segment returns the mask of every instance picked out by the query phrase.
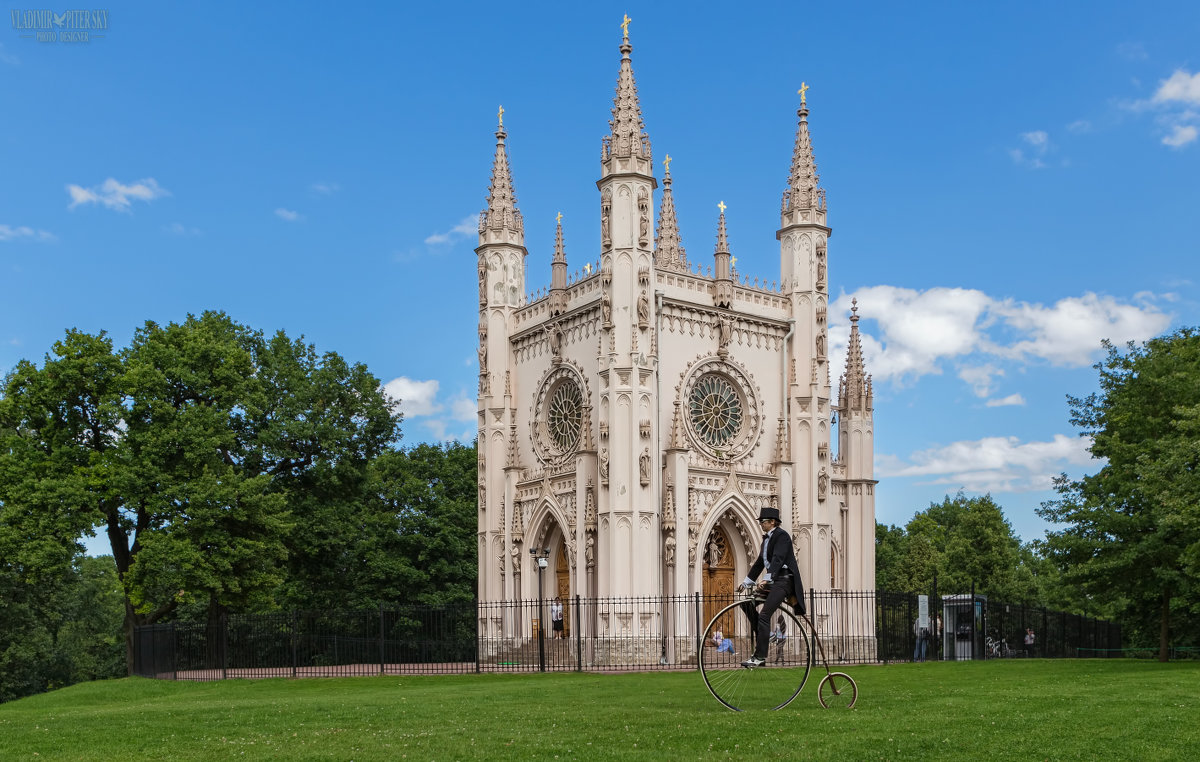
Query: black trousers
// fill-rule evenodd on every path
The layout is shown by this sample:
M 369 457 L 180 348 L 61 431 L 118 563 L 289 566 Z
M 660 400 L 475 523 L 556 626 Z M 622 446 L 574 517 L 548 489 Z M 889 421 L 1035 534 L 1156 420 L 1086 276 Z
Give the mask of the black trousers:
M 793 586 L 792 576 L 788 574 L 781 574 L 774 578 L 761 608 L 756 611 L 754 603 L 749 601 L 742 607 L 750 623 L 754 637 L 754 654 L 756 658 L 766 659 L 768 654 L 770 626 L 771 620 L 787 597 Z

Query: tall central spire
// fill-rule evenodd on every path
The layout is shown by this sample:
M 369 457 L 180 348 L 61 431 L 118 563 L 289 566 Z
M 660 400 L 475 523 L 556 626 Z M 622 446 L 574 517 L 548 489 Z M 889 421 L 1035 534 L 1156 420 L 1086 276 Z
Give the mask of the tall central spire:
M 518 208 L 506 151 L 506 132 L 503 125 L 503 116 L 504 110 L 501 106 L 498 115 L 499 123 L 496 133 L 497 143 L 486 206 L 480 217 L 480 234 L 490 231 L 507 231 L 523 238 L 523 219 Z
M 632 157 L 652 162 L 650 141 L 644 127 L 630 56 L 632 49 L 628 35 L 629 18 L 625 16 L 624 35 L 620 48 L 622 56 L 610 122 L 611 134 L 603 139 L 602 162 L 607 162 L 612 158 L 620 159 Z
M 824 223 L 825 213 L 825 191 L 819 187 L 819 177 L 808 125 L 808 110 L 805 93 L 809 86 L 805 85 L 800 89 L 801 105 L 797 112 L 799 118 L 792 161 L 788 181 L 788 186 L 783 195 L 781 211 L 784 226 L 803 221 Z

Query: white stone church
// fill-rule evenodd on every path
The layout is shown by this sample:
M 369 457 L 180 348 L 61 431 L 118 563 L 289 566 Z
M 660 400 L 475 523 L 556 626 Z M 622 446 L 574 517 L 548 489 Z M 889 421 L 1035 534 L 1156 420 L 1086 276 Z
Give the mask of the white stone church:
M 620 46 L 621 57 L 609 134 L 602 139 L 598 218 L 602 249 L 570 278 L 560 219 L 553 253 L 529 256 L 506 150 L 507 135 L 501 118 L 488 197 L 479 225 L 479 430 L 478 591 L 481 602 L 537 598 L 539 577 L 528 550 L 549 548 L 545 597 L 622 598 L 731 593 L 759 551 L 758 509 L 777 506 L 793 539 L 805 586 L 821 590 L 873 590 L 875 521 L 872 387 L 863 365 L 856 313 L 835 398 L 832 392 L 827 327 L 830 280 L 826 194 L 819 186 L 803 88 L 792 157 L 781 205 L 778 285 L 750 285 L 727 244 L 723 203 L 717 221 L 717 246 L 710 259 L 685 252 L 676 221 L 669 156 L 656 167 L 642 118 L 627 35 Z M 550 267 L 550 289 L 527 297 L 527 272 Z M 498 617 L 491 632 L 508 628 Z

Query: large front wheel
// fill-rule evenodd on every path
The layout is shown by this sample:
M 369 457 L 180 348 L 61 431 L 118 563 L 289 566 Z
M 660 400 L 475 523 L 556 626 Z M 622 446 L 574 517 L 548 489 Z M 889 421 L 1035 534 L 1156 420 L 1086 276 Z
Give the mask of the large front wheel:
M 753 655 L 755 636 L 749 613 L 756 623 L 762 602 L 748 599 L 727 606 L 714 616 L 706 628 L 698 660 L 705 684 L 716 699 L 732 710 L 778 710 L 788 705 L 802 690 L 810 672 L 812 659 L 811 645 L 805 626 L 786 605 L 780 607 L 770 628 L 775 633 L 781 616 L 783 638 L 772 637 L 768 647 L 766 664 L 758 667 L 743 667 L 742 662 Z M 714 642 L 713 636 L 718 629 L 729 643 L 719 645 Z

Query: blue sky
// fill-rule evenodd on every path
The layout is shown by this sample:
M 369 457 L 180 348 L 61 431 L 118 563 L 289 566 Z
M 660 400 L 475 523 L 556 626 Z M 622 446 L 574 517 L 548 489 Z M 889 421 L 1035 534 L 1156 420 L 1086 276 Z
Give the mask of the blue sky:
M 571 271 L 597 256 L 599 155 L 618 69 L 621 15 L 627 12 L 642 109 L 658 160 L 669 152 L 683 242 L 692 261 L 705 261 L 714 243 L 718 200 L 726 202 L 730 246 L 744 275 L 778 278 L 778 206 L 791 155 L 798 87 L 807 81 L 812 135 L 829 206 L 832 346 L 843 348 L 850 298 L 858 297 L 875 391 L 879 521 L 899 524 L 949 492 L 991 492 L 1025 540 L 1040 537 L 1046 526 L 1033 514 L 1055 473 L 1095 469 L 1067 417 L 1066 396 L 1093 392 L 1101 339 L 1139 340 L 1200 321 L 1196 265 L 1200 223 L 1200 4 L 1102 2 L 975 4 L 760 3 L 740 9 L 728 4 L 591 4 L 111 4 L 87 42 L 39 41 L 23 5 L 5 5 L 0 34 L 0 373 L 22 358 L 39 359 L 67 327 L 108 332 L 123 346 L 137 325 L 215 308 L 265 332 L 282 329 L 367 366 L 405 401 L 404 443 L 473 437 L 476 381 L 475 222 L 487 189 L 498 105 L 503 104 L 517 195 L 526 223 L 529 290 L 548 285 L 556 214 L 561 211 Z

